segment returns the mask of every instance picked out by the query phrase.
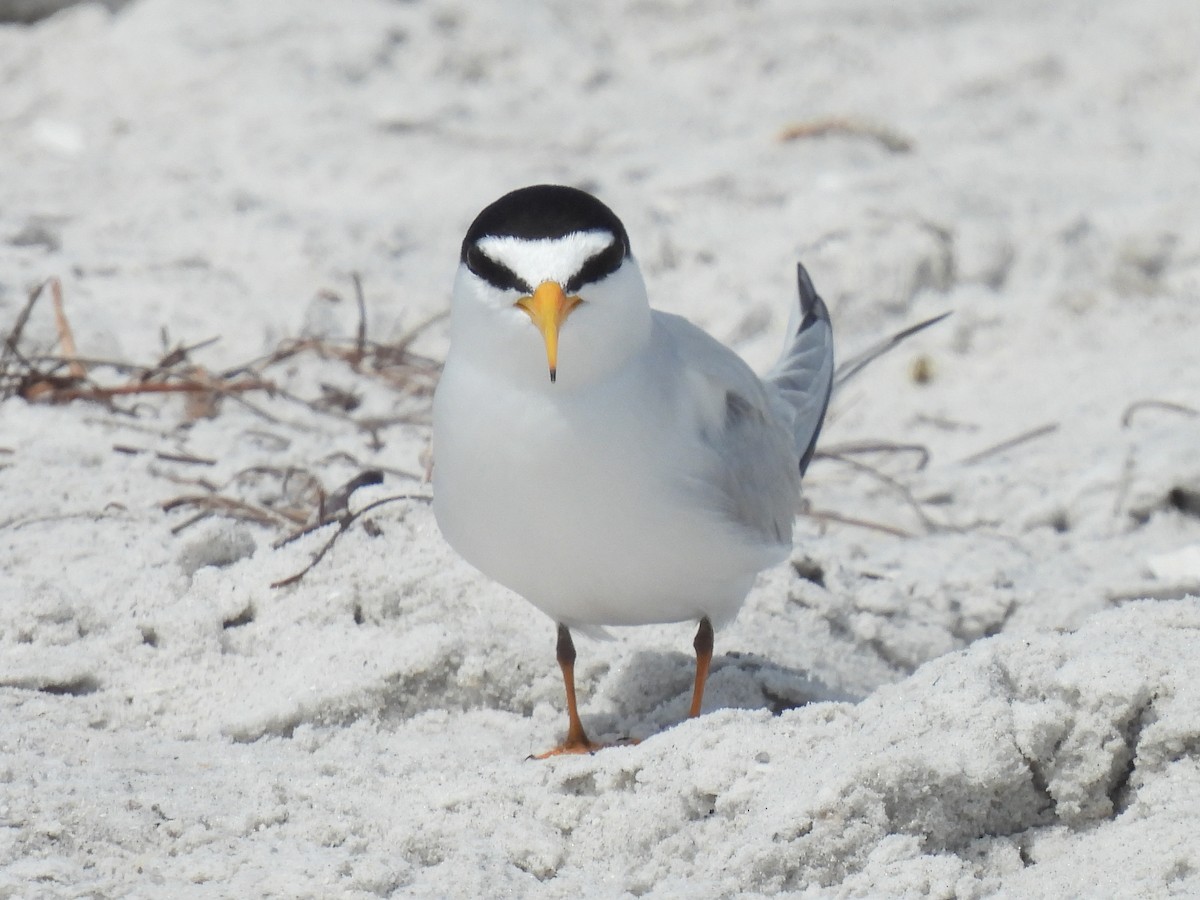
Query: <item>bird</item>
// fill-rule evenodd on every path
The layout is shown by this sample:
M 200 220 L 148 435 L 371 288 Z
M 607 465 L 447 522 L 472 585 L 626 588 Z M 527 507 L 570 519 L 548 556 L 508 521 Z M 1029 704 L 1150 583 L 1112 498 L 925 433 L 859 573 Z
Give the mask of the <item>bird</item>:
M 797 265 L 798 288 L 782 352 L 762 379 L 732 350 L 683 317 L 653 309 L 625 227 L 608 206 L 587 191 L 565 185 L 539 184 L 511 191 L 482 209 L 463 237 L 450 303 L 450 342 L 433 405 L 433 512 L 448 545 L 480 572 L 529 601 L 556 622 L 556 654 L 566 693 L 568 728 L 565 740 L 537 758 L 599 750 L 580 721 L 574 675 L 576 652 L 571 631 L 602 637 L 607 627 L 695 621 L 695 675 L 689 717 L 699 716 L 714 646 L 714 631 L 735 618 L 759 572 L 789 558 L 801 479 L 814 453 L 835 375 L 830 315 L 802 264 Z

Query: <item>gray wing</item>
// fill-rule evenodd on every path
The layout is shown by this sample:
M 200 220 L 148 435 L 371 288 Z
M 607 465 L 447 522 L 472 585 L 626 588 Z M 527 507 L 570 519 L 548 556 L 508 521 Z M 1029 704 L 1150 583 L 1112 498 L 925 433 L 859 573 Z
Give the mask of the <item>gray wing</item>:
M 797 263 L 799 305 L 793 311 L 784 350 L 766 378 L 784 400 L 791 413 L 792 432 L 799 459 L 799 470 L 802 475 L 812 457 L 828 405 L 834 379 L 834 354 L 832 328 L 826 305 L 816 292 L 803 265 Z
M 667 331 L 689 389 L 695 422 L 709 451 L 709 469 L 700 474 L 721 512 L 733 523 L 750 531 L 757 541 L 790 545 L 799 487 L 799 473 L 791 434 L 777 413 L 760 379 L 738 355 L 683 318 L 655 311 L 655 324 Z
M 799 488 L 799 471 L 794 463 L 795 458 L 790 435 L 765 408 L 766 397 L 760 393 L 759 404 L 732 389 L 725 393 L 725 416 L 721 434 L 711 443 L 726 463 L 722 485 L 733 520 L 753 528 L 760 535 L 775 543 L 790 544 Z

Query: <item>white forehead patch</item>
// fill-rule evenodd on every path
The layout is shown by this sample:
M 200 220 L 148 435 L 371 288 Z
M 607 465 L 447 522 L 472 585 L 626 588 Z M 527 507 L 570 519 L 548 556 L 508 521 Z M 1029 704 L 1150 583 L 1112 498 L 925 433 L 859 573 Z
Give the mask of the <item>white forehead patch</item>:
M 603 229 L 584 232 L 575 232 L 562 237 L 537 239 L 524 239 L 511 236 L 488 236 L 478 240 L 477 245 L 488 257 L 504 265 L 533 288 L 545 281 L 566 282 L 579 271 L 586 262 L 610 246 L 616 237 L 610 232 Z

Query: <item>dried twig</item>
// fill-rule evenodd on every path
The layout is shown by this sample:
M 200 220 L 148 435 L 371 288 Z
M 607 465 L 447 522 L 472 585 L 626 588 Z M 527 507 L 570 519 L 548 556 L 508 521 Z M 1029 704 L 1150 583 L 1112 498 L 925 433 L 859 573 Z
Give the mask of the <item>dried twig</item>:
M 233 394 L 258 390 L 270 391 L 275 388 L 271 383 L 259 380 L 249 380 L 225 384 L 194 381 L 170 382 L 144 382 L 106 387 L 95 386 L 83 388 L 57 386 L 54 379 L 43 379 L 35 382 L 21 393 L 28 399 L 40 399 L 44 397 L 51 403 L 64 403 L 79 399 L 105 401 L 125 396 L 148 394 L 177 393 L 200 393 Z
M 882 453 L 902 454 L 911 452 L 919 457 L 915 468 L 918 472 L 927 466 L 931 455 L 929 450 L 924 444 L 904 444 L 885 441 L 859 441 L 827 446 L 817 450 L 812 458 L 842 459 L 854 455 Z
M 980 426 L 975 423 L 958 421 L 942 416 L 919 413 L 913 418 L 916 422 L 929 425 L 945 431 L 978 431 Z
M 351 276 L 354 288 L 358 315 L 355 349 L 351 361 L 352 366 L 356 371 L 366 356 L 367 334 L 367 326 L 365 298 L 360 275 L 355 271 Z
M 422 334 L 432 326 L 446 318 L 449 314 L 447 310 L 442 310 L 430 316 L 413 327 L 389 347 L 393 353 L 405 353 L 410 345 Z
M 124 362 L 81 357 L 65 309 L 61 280 L 53 276 L 35 288 L 4 343 L 0 357 L 0 397 L 17 395 L 31 402 L 65 403 L 77 400 L 100 402 L 110 406 L 116 399 L 158 394 L 180 394 L 190 398 L 219 397 L 261 390 L 270 392 L 275 386 L 262 378 L 236 380 L 215 378 L 201 368 L 187 364 L 188 355 L 192 350 L 212 343 L 215 338 L 190 346 L 179 346 L 169 351 L 152 367 Z M 20 352 L 19 343 L 34 305 L 49 285 L 61 354 L 56 356 L 43 354 L 26 356 Z M 93 369 L 106 369 L 132 376 L 132 380 L 113 385 L 99 384 L 89 376 L 89 366 Z M 208 415 L 216 411 L 212 402 L 203 405 Z
M 337 359 L 350 365 L 356 370 L 377 376 L 392 386 L 421 397 L 431 394 L 441 367 L 440 362 L 410 352 L 407 347 L 421 331 L 445 316 L 444 312 L 423 322 L 400 338 L 396 344 L 383 344 L 364 338 L 362 357 L 358 358 L 359 348 L 357 340 L 351 343 L 329 339 L 302 338 L 284 340 L 271 353 L 222 372 L 222 377 L 229 378 L 248 373 L 261 373 L 272 366 L 306 352 L 311 352 L 324 359 Z
M 187 361 L 192 352 L 212 345 L 219 341 L 220 337 L 212 337 L 191 345 L 178 345 L 163 355 L 155 365 L 145 370 L 140 377 L 145 382 Z
M 205 494 L 180 496 L 164 502 L 162 508 L 164 512 L 186 507 L 199 507 L 202 513 L 171 529 L 173 534 L 177 534 L 196 522 L 213 514 L 220 514 L 232 518 L 268 525 L 293 524 L 285 515 L 267 508 L 222 495 Z
M 216 338 L 168 349 L 152 366 L 81 357 L 64 310 L 61 282 L 53 277 L 34 289 L 0 349 L 0 398 L 16 394 L 30 401 L 61 403 L 77 400 L 101 402 L 116 410 L 113 401 L 145 395 L 178 394 L 187 398 L 186 415 L 190 419 L 217 414 L 216 399 L 228 397 L 268 421 L 283 425 L 280 419 L 244 396 L 260 390 L 298 403 L 315 412 L 335 416 L 367 432 L 376 443 L 379 429 L 394 422 L 412 421 L 413 415 L 362 423 L 348 415 L 357 401 L 349 391 L 342 397 L 327 392 L 321 397 L 311 401 L 283 392 L 264 374 L 270 367 L 305 351 L 327 358 L 341 360 L 357 372 L 369 374 L 414 398 L 429 398 L 440 373 L 440 363 L 411 352 L 408 347 L 422 331 L 444 316 L 444 312 L 419 324 L 390 346 L 369 340 L 367 332 L 367 312 L 361 277 L 353 276 L 359 323 L 352 343 L 318 339 L 285 340 L 268 355 L 215 375 L 189 362 L 191 353 L 214 342 Z M 52 293 L 62 355 L 25 357 L 18 346 L 34 305 L 48 284 Z M 111 370 L 131 377 L 130 381 L 113 385 L 98 383 L 89 376 L 89 368 Z M 346 412 L 328 408 L 340 404 L 346 407 Z
M 378 470 L 366 470 L 358 474 L 325 498 L 319 510 L 320 519 L 328 520 L 348 513 L 348 505 L 351 495 L 361 487 L 379 485 L 383 480 L 383 473 Z
M 273 549 L 278 549 L 310 533 L 349 516 L 348 502 L 352 494 L 361 487 L 382 483 L 382 473 L 378 470 L 367 470 L 360 473 L 336 490 L 327 498 L 323 491 L 319 498 L 315 520 L 301 528 L 276 541 L 273 545 Z
M 76 400 L 103 402 L 110 411 L 122 411 L 113 401 L 176 394 L 192 400 L 189 416 L 216 414 L 217 408 L 210 398 L 229 397 L 270 422 L 303 430 L 310 428 L 303 422 L 285 422 L 246 398 L 258 391 L 305 406 L 309 410 L 349 423 L 368 435 L 370 445 L 381 447 L 379 432 L 389 425 L 427 420 L 427 412 L 416 408 L 389 417 L 350 417 L 358 402 L 353 390 L 324 389 L 322 396 L 309 401 L 280 388 L 266 377 L 270 368 L 305 352 L 345 363 L 358 373 L 378 378 L 409 398 L 430 398 L 440 372 L 440 362 L 412 353 L 410 345 L 445 312 L 423 320 L 389 345 L 370 340 L 365 294 L 360 276 L 352 276 L 359 322 L 351 342 L 308 338 L 283 341 L 269 354 L 221 373 L 211 373 L 191 361 L 191 354 L 218 339 L 171 346 L 164 330 L 161 356 L 151 365 L 81 357 L 64 307 L 61 282 L 53 277 L 34 288 L 0 348 L 0 397 L 18 395 L 29 401 L 64 403 Z M 384 469 L 365 470 L 328 496 L 316 476 L 302 469 L 258 466 L 239 472 L 221 487 L 205 479 L 182 479 L 170 470 L 157 474 L 188 486 L 190 493 L 165 501 L 163 511 L 191 510 L 189 517 L 172 528 L 175 534 L 210 516 L 220 515 L 292 531 L 280 545 L 332 523 L 339 530 L 304 571 L 313 568 L 340 534 L 370 509 L 401 498 L 428 502 L 428 496 L 406 495 L 379 501 L 353 514 L 349 508 L 351 495 L 361 487 L 382 482 Z M 52 296 L 60 354 L 26 357 L 19 347 L 32 311 L 48 285 Z M 229 495 L 248 491 L 242 479 L 264 474 L 281 479 L 280 502 L 266 505 Z M 115 443 L 114 453 L 147 454 L 165 462 L 214 467 L 219 461 L 190 454 Z M 121 375 L 118 383 L 102 383 L 93 376 L 97 372 Z M 390 469 L 400 477 L 417 480 L 413 473 Z M 296 583 L 304 572 L 278 585 Z M 298 476 L 306 479 L 302 485 L 291 484 Z
M 223 488 L 229 488 L 241 484 L 257 485 L 264 475 L 279 482 L 279 491 L 283 498 L 291 502 L 291 507 L 274 510 L 295 524 L 303 524 L 312 518 L 314 508 L 319 509 L 325 491 L 318 476 L 307 469 L 296 466 L 279 467 L 259 464 L 243 468 L 230 477 Z
M 1024 443 L 1055 432 L 1059 427 L 1058 423 L 1051 423 L 1035 428 L 987 448 L 963 459 L 960 464 L 974 464 L 990 456 L 1006 451 Z
M 59 343 L 64 357 L 67 362 L 68 372 L 72 378 L 82 380 L 87 377 L 87 372 L 78 359 L 78 353 L 72 330 L 65 314 L 61 282 L 57 277 L 52 277 L 49 281 L 52 297 L 52 302 L 59 339 Z
M 883 532 L 897 537 L 906 538 L 916 537 L 912 533 L 893 526 L 868 520 L 843 515 L 836 512 L 812 509 L 807 511 L 803 514 L 817 521 L 839 523 Z
M 209 466 L 215 465 L 217 461 L 213 459 L 200 457 L 184 453 L 172 453 L 160 451 L 152 451 L 145 448 L 141 448 L 128 445 L 114 444 L 113 448 L 114 452 L 130 455 L 136 455 L 146 453 L 152 453 L 156 459 L 169 462 Z
M 1156 584 L 1149 584 L 1143 587 L 1135 587 L 1106 591 L 1105 600 L 1108 604 L 1116 605 L 1139 600 L 1154 600 L 1158 601 L 1181 600 L 1196 596 L 1200 591 L 1200 583 L 1195 582 L 1164 585 Z
M 271 588 L 280 588 L 289 586 L 298 582 L 316 567 L 337 541 L 351 526 L 354 522 L 367 513 L 386 504 L 406 500 L 410 500 L 429 503 L 433 499 L 427 495 L 407 494 L 379 499 L 358 510 L 324 524 L 337 524 L 337 529 L 318 550 L 304 568 L 290 576 L 272 583 Z M 304 533 L 309 533 L 316 528 L 309 528 Z
M 34 307 L 48 282 L 42 282 L 32 289 L 25 305 L 21 310 L 0 351 L 0 373 L 4 372 L 3 367 L 7 362 L 10 355 L 18 354 L 17 348 L 26 325 Z
M 315 464 L 321 466 L 326 466 L 339 462 L 350 466 L 361 467 L 362 464 L 359 459 L 352 454 L 344 450 L 336 450 L 317 460 Z M 421 481 L 421 476 L 403 469 L 393 467 L 376 465 L 371 468 L 376 471 L 413 481 Z
M 1114 500 L 1113 509 L 1113 515 L 1119 515 L 1125 504 L 1132 484 L 1135 465 L 1135 459 L 1133 451 L 1129 450 L 1126 455 Z
M 860 120 L 844 117 L 824 117 L 795 124 L 787 127 L 779 134 L 778 139 L 782 142 L 833 135 L 866 138 L 874 141 L 890 152 L 895 153 L 907 153 L 913 149 L 913 142 L 909 138 L 890 128 Z
M 915 513 L 928 532 L 937 531 L 942 527 L 927 515 L 919 502 L 908 487 L 880 470 L 848 456 L 838 455 L 829 455 L 825 458 L 847 465 L 872 477 L 893 490 Z
M 1130 404 L 1125 410 L 1121 418 L 1121 427 L 1128 427 L 1132 422 L 1135 413 L 1145 409 L 1160 409 L 1181 414 L 1190 417 L 1200 416 L 1200 410 L 1177 403 L 1152 399 L 1145 399 Z

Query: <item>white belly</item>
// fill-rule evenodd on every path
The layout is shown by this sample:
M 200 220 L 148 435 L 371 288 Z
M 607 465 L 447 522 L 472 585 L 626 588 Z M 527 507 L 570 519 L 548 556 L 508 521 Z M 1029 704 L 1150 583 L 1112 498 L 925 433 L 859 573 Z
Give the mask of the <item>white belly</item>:
M 612 383 L 580 395 L 525 392 L 502 386 L 466 365 L 447 366 L 435 402 L 434 511 L 445 538 L 468 562 L 566 625 L 628 625 L 681 621 L 708 615 L 716 624 L 734 617 L 759 570 L 784 558 L 788 548 L 751 538 L 712 508 L 693 434 L 686 431 L 679 412 L 656 402 L 653 386 L 643 384 L 638 403 L 630 405 L 628 385 Z M 633 370 L 626 377 L 636 379 L 643 374 Z

